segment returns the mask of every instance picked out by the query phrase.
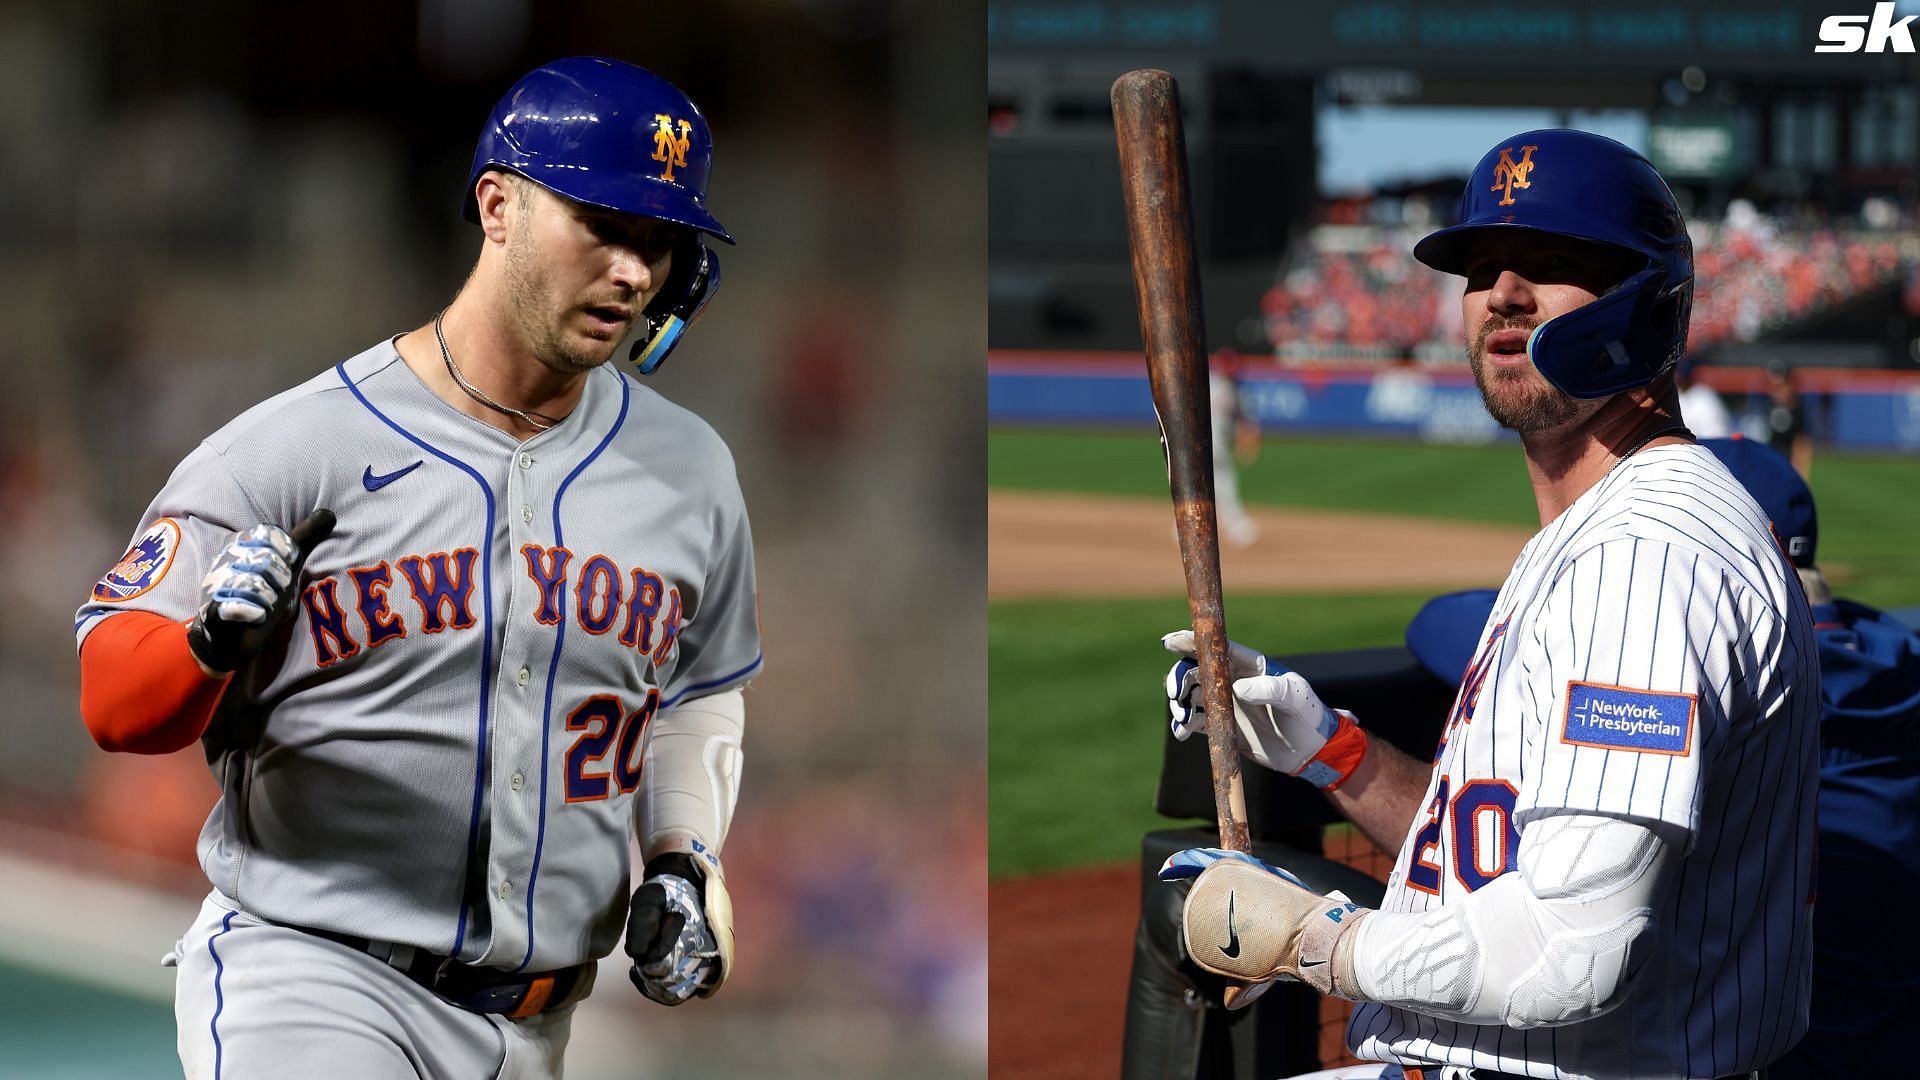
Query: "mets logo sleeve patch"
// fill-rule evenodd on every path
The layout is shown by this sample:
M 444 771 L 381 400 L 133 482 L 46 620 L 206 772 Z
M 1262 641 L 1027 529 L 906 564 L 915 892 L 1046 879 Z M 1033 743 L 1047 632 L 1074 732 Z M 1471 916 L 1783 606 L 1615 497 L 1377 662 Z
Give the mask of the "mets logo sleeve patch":
M 171 518 L 162 518 L 155 522 L 139 536 L 118 563 L 105 574 L 92 590 L 92 597 L 95 601 L 114 603 L 133 599 L 150 591 L 165 577 L 180 547 L 181 533 L 179 526 Z
M 1690 750 L 1697 695 L 1633 689 L 1575 680 L 1568 683 L 1560 741 L 1572 745 L 1684 757 Z

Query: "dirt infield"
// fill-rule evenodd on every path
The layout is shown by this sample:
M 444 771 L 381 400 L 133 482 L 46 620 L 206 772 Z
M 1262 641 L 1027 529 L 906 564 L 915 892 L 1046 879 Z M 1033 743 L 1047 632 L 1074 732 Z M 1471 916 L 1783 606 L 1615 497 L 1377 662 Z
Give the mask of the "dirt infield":
M 1499 585 L 1532 531 L 1528 528 L 1439 521 L 1395 515 L 1295 509 L 1256 509 L 1251 514 L 1262 532 L 1248 548 L 1223 547 L 1222 582 L 1229 591 L 1277 591 L 1442 590 Z M 1168 503 L 1160 498 L 995 491 L 989 497 L 989 595 L 993 598 L 1166 595 L 1185 592 Z
M 1133 936 L 1139 913 L 1139 865 L 1126 865 L 989 882 L 990 1075 L 998 1080 L 1108 1080 L 1119 1074 Z

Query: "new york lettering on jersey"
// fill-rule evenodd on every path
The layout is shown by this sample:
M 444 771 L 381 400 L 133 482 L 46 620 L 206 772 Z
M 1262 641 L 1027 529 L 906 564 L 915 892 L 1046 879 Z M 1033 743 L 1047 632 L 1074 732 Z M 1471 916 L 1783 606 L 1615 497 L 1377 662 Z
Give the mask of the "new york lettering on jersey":
M 405 555 L 370 566 L 349 568 L 344 575 L 353 589 L 350 603 L 342 599 L 340 578 L 329 577 L 307 585 L 301 593 L 316 667 L 326 667 L 360 652 L 363 641 L 369 649 L 407 636 L 408 617 L 394 609 L 388 592 L 395 586 L 395 564 L 417 609 L 417 627 L 424 633 L 472 629 L 476 624 L 472 603 L 476 550 L 467 547 L 458 551 Z M 679 588 L 665 585 L 659 575 L 639 566 L 631 570 L 631 584 L 614 559 L 596 553 L 580 565 L 578 578 L 570 583 L 573 552 L 529 543 L 521 548 L 527 575 L 539 592 L 536 622 L 558 626 L 570 592 L 575 626 L 584 633 L 605 634 L 620 622 L 619 643 L 637 651 L 656 666 L 665 664 L 677 641 L 682 613 Z

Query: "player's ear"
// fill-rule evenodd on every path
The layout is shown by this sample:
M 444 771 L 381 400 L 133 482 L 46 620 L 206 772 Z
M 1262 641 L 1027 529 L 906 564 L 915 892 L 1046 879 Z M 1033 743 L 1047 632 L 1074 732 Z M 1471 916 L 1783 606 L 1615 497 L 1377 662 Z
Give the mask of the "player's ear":
M 503 244 L 509 235 L 510 216 L 526 209 L 517 189 L 518 178 L 496 170 L 486 170 L 476 179 L 474 192 L 480 225 L 488 241 Z

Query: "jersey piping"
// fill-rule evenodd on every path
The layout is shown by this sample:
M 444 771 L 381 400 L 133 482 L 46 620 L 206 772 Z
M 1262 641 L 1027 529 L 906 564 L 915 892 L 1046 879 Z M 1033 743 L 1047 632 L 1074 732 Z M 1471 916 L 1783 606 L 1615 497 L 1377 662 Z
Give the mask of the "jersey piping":
M 711 680 L 686 687 L 672 697 L 662 702 L 659 708 L 664 709 L 674 706 L 695 692 L 721 687 L 734 682 L 748 675 L 761 666 L 764 658 L 764 649 L 750 663 L 735 671 Z
M 482 577 L 483 634 L 475 774 L 467 847 L 467 865 L 470 871 L 476 857 L 482 799 L 486 784 L 488 751 L 489 713 L 492 692 L 493 666 L 491 657 L 493 596 L 491 581 L 492 558 L 479 560 Z M 489 550 L 494 532 L 495 506 L 492 490 L 479 472 L 463 461 L 421 439 L 384 414 L 364 395 L 347 374 L 344 360 L 335 369 L 349 391 L 374 416 L 413 443 L 465 472 L 481 490 L 486 506 L 484 542 L 480 550 Z M 459 956 L 465 943 L 470 911 L 469 890 L 463 887 L 454 941 L 448 955 Z
M 230 932 L 236 912 L 229 911 L 222 920 L 221 929 L 208 938 L 208 951 L 215 964 L 214 986 L 215 1008 L 208 1025 L 215 1049 L 215 1080 L 219 1080 L 222 1070 L 223 1048 L 218 1032 L 218 1022 L 224 1007 L 224 998 L 221 982 L 224 972 L 224 964 L 218 953 L 216 944 L 217 938 Z
M 550 659 L 542 717 L 540 807 L 537 821 L 536 840 L 527 889 L 527 947 L 522 959 L 513 971 L 522 971 L 532 959 L 535 945 L 533 910 L 538 883 L 548 804 L 548 785 L 550 781 L 549 751 L 553 717 L 553 699 L 559 665 L 565 642 L 567 622 L 567 590 L 561 589 L 558 600 L 559 620 L 556 626 L 553 652 Z M 630 402 L 629 382 L 623 378 L 618 380 L 622 391 L 619 413 L 599 444 L 564 478 L 556 491 L 553 502 L 554 543 L 556 547 L 565 547 L 561 510 L 562 501 L 571 484 L 601 455 L 621 429 L 627 416 Z

